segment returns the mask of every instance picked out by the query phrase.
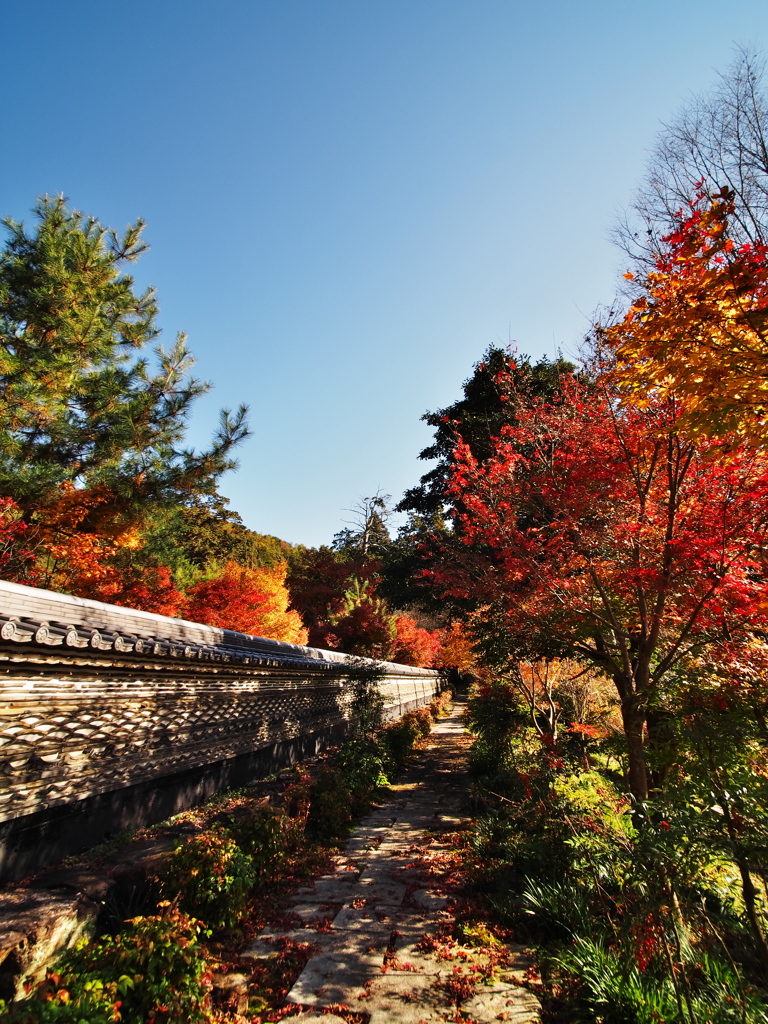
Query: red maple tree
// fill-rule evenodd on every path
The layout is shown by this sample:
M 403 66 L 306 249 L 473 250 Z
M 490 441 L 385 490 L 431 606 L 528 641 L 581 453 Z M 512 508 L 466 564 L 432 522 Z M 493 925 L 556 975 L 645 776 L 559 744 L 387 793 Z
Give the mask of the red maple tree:
M 491 458 L 479 463 L 466 444 L 456 443 L 448 489 L 462 545 L 447 549 L 445 559 L 429 571 L 433 581 L 446 594 L 476 600 L 492 642 L 522 657 L 572 656 L 592 662 L 614 681 L 619 697 L 628 753 L 629 786 L 636 799 L 645 800 L 651 784 L 645 743 L 652 737 L 666 679 L 677 666 L 711 647 L 767 625 L 761 554 L 768 532 L 768 462 L 764 453 L 718 439 L 690 439 L 677 430 L 678 409 L 672 399 L 642 408 L 620 402 L 616 387 L 605 376 L 597 381 L 565 379 L 557 403 L 535 400 L 518 403 L 519 423 L 503 428 Z M 501 373 L 500 382 L 515 401 L 513 375 Z
M 414 618 L 407 615 L 396 615 L 395 620 L 396 635 L 391 660 L 398 663 L 420 667 L 432 667 L 439 657 L 441 645 L 441 639 L 438 631 L 431 631 L 419 626 Z

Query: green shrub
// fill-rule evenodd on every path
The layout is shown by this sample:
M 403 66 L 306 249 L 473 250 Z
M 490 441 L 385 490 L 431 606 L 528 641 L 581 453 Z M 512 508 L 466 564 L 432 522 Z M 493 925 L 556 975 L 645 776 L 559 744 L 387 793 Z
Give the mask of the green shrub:
M 259 876 L 269 875 L 280 858 L 285 846 L 285 839 L 281 818 L 270 806 L 251 809 L 234 823 L 229 830 L 239 847 L 250 859 L 254 872 Z
M 350 657 L 347 663 L 347 677 L 352 686 L 351 710 L 357 721 L 357 728 L 363 735 L 371 737 L 381 726 L 384 704 L 384 698 L 379 685 L 384 676 L 381 668 L 360 658 Z
M 529 711 L 524 707 L 519 695 L 510 684 L 500 679 L 493 679 L 476 684 L 470 691 L 465 716 L 468 730 L 481 738 L 489 752 L 494 752 L 500 764 L 508 756 L 512 740 L 516 733 L 528 728 L 530 721 Z
M 199 916 L 211 927 L 223 927 L 235 925 L 244 911 L 248 897 L 255 881 L 255 873 L 252 861 L 238 846 L 234 839 L 222 832 L 214 830 L 188 839 L 178 846 L 167 862 L 159 878 L 161 894 L 168 899 L 177 901 L 182 910 Z
M 421 707 L 405 714 L 404 718 L 412 722 L 418 731 L 419 737 L 426 738 L 430 734 L 434 721 L 428 707 Z
M 687 971 L 680 965 L 673 981 L 670 975 L 642 969 L 631 959 L 622 959 L 617 952 L 608 948 L 602 942 L 580 937 L 557 962 L 572 980 L 574 1000 L 584 1012 L 580 1019 L 598 1021 L 602 1024 L 657 1024 L 661 1021 L 680 1021 L 689 1024 L 766 1024 L 765 1005 L 754 990 L 744 987 L 730 966 L 705 954 L 700 957 L 693 970 Z
M 199 944 L 202 925 L 174 908 L 168 906 L 161 916 L 140 917 L 128 922 L 122 934 L 83 945 L 65 954 L 58 967 L 28 999 L 8 1009 L 4 1018 L 15 1024 L 105 1024 L 119 1020 L 125 1024 L 202 1024 L 208 1020 L 210 977 L 203 952 Z
M 587 887 L 570 879 L 556 880 L 545 882 L 528 879 L 522 894 L 522 903 L 525 913 L 535 917 L 540 936 L 565 938 L 602 934 L 606 923 L 603 915 L 596 913 Z
M 352 798 L 352 812 L 357 813 L 365 808 L 378 788 L 389 785 L 387 773 L 389 769 L 389 760 L 386 749 L 375 739 L 359 734 L 347 740 L 341 747 L 335 762 L 341 771 Z
M 480 736 L 473 742 L 468 755 L 468 768 L 471 775 L 478 783 L 504 795 L 509 796 L 514 787 L 515 780 L 514 775 L 510 776 L 511 759 L 508 752 L 501 752 L 495 743 L 490 743 Z
M 315 839 L 324 843 L 330 843 L 345 838 L 348 833 L 352 814 L 352 797 L 343 771 L 338 768 L 326 766 L 321 768 L 316 775 L 310 793 L 310 807 L 307 825 L 308 832 Z
M 288 852 L 295 852 L 301 849 L 306 841 L 306 826 L 310 808 L 310 795 L 312 783 L 311 777 L 298 769 L 294 769 L 294 778 L 286 786 L 283 792 L 283 802 L 285 810 L 285 816 L 282 822 L 283 841 Z
M 45 983 L 25 1002 L 8 1005 L 0 999 L 0 1015 L 7 1024 L 113 1024 L 121 1019 L 119 1013 L 121 995 L 124 985 L 105 988 L 102 983 L 89 983 L 81 987 L 73 980 L 62 978 L 58 975 L 49 975 Z M 69 985 L 68 989 L 60 986 Z
M 445 716 L 450 710 L 453 700 L 453 694 L 451 690 L 445 690 L 433 699 L 429 706 L 431 714 L 434 720 Z
M 383 743 L 393 763 L 398 767 L 403 767 L 412 752 L 419 737 L 419 731 L 415 723 L 406 716 L 386 727 L 383 733 Z

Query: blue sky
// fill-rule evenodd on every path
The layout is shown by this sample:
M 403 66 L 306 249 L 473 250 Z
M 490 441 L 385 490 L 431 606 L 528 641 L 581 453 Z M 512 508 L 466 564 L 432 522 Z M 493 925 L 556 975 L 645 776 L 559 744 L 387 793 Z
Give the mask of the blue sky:
M 596 305 L 611 300 L 623 261 L 608 239 L 615 218 L 639 181 L 656 132 L 692 94 L 712 86 L 738 42 L 768 50 L 768 4 L 763 0 L 651 0 L 633 5 L 601 0 L 302 0 L 134 1 L 130 3 L 30 1 L 0 7 L 3 60 L 0 213 L 23 219 L 39 194 L 64 192 L 74 206 L 117 228 L 144 217 L 151 250 L 136 267 L 137 281 L 157 286 L 166 344 L 185 329 L 201 375 L 216 387 L 196 408 L 188 437 L 203 446 L 222 406 L 249 402 L 254 436 L 240 451 L 240 470 L 223 478 L 221 489 L 249 527 L 297 543 L 328 543 L 357 499 L 381 489 L 398 498 L 427 468 L 416 457 L 431 436 L 419 416 L 453 401 L 487 345 L 513 341 L 531 355 L 575 352 Z

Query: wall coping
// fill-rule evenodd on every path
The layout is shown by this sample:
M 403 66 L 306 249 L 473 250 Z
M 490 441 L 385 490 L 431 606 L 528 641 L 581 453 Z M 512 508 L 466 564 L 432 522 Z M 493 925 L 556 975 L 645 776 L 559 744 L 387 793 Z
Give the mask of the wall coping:
M 347 654 L 278 641 L 162 615 L 0 580 L 0 644 L 37 648 L 60 648 L 56 653 L 77 655 L 80 650 L 112 652 L 121 656 L 165 656 L 192 660 L 219 661 L 267 666 L 271 664 L 302 665 L 316 669 L 349 669 L 351 659 Z M 394 671 L 399 676 L 434 677 L 436 670 L 354 657 L 354 664 L 376 667 L 386 675 Z

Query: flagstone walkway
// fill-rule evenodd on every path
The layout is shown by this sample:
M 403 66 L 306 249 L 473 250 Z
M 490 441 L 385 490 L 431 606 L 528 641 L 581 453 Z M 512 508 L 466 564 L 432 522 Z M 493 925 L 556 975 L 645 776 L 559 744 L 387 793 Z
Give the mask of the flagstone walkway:
M 437 722 L 425 747 L 395 787 L 392 801 L 378 808 L 358 825 L 331 873 L 298 891 L 288 914 L 292 924 L 287 930 L 266 929 L 242 955 L 255 958 L 277 956 L 282 939 L 311 943 L 318 947 L 286 998 L 303 1009 L 299 1015 L 290 1017 L 291 1024 L 332 1024 L 344 1021 L 332 1012 L 344 1006 L 356 1013 L 370 1015 L 369 1024 L 423 1024 L 459 1020 L 479 1022 L 504 1021 L 526 1024 L 539 1020 L 539 1000 L 519 984 L 528 962 L 521 947 L 508 946 L 491 980 L 489 966 L 499 950 L 460 946 L 449 937 L 455 917 L 449 876 L 440 862 L 449 862 L 454 848 L 445 835 L 462 827 L 467 798 L 465 757 L 468 740 L 460 721 L 463 705 L 457 704 L 450 716 Z

